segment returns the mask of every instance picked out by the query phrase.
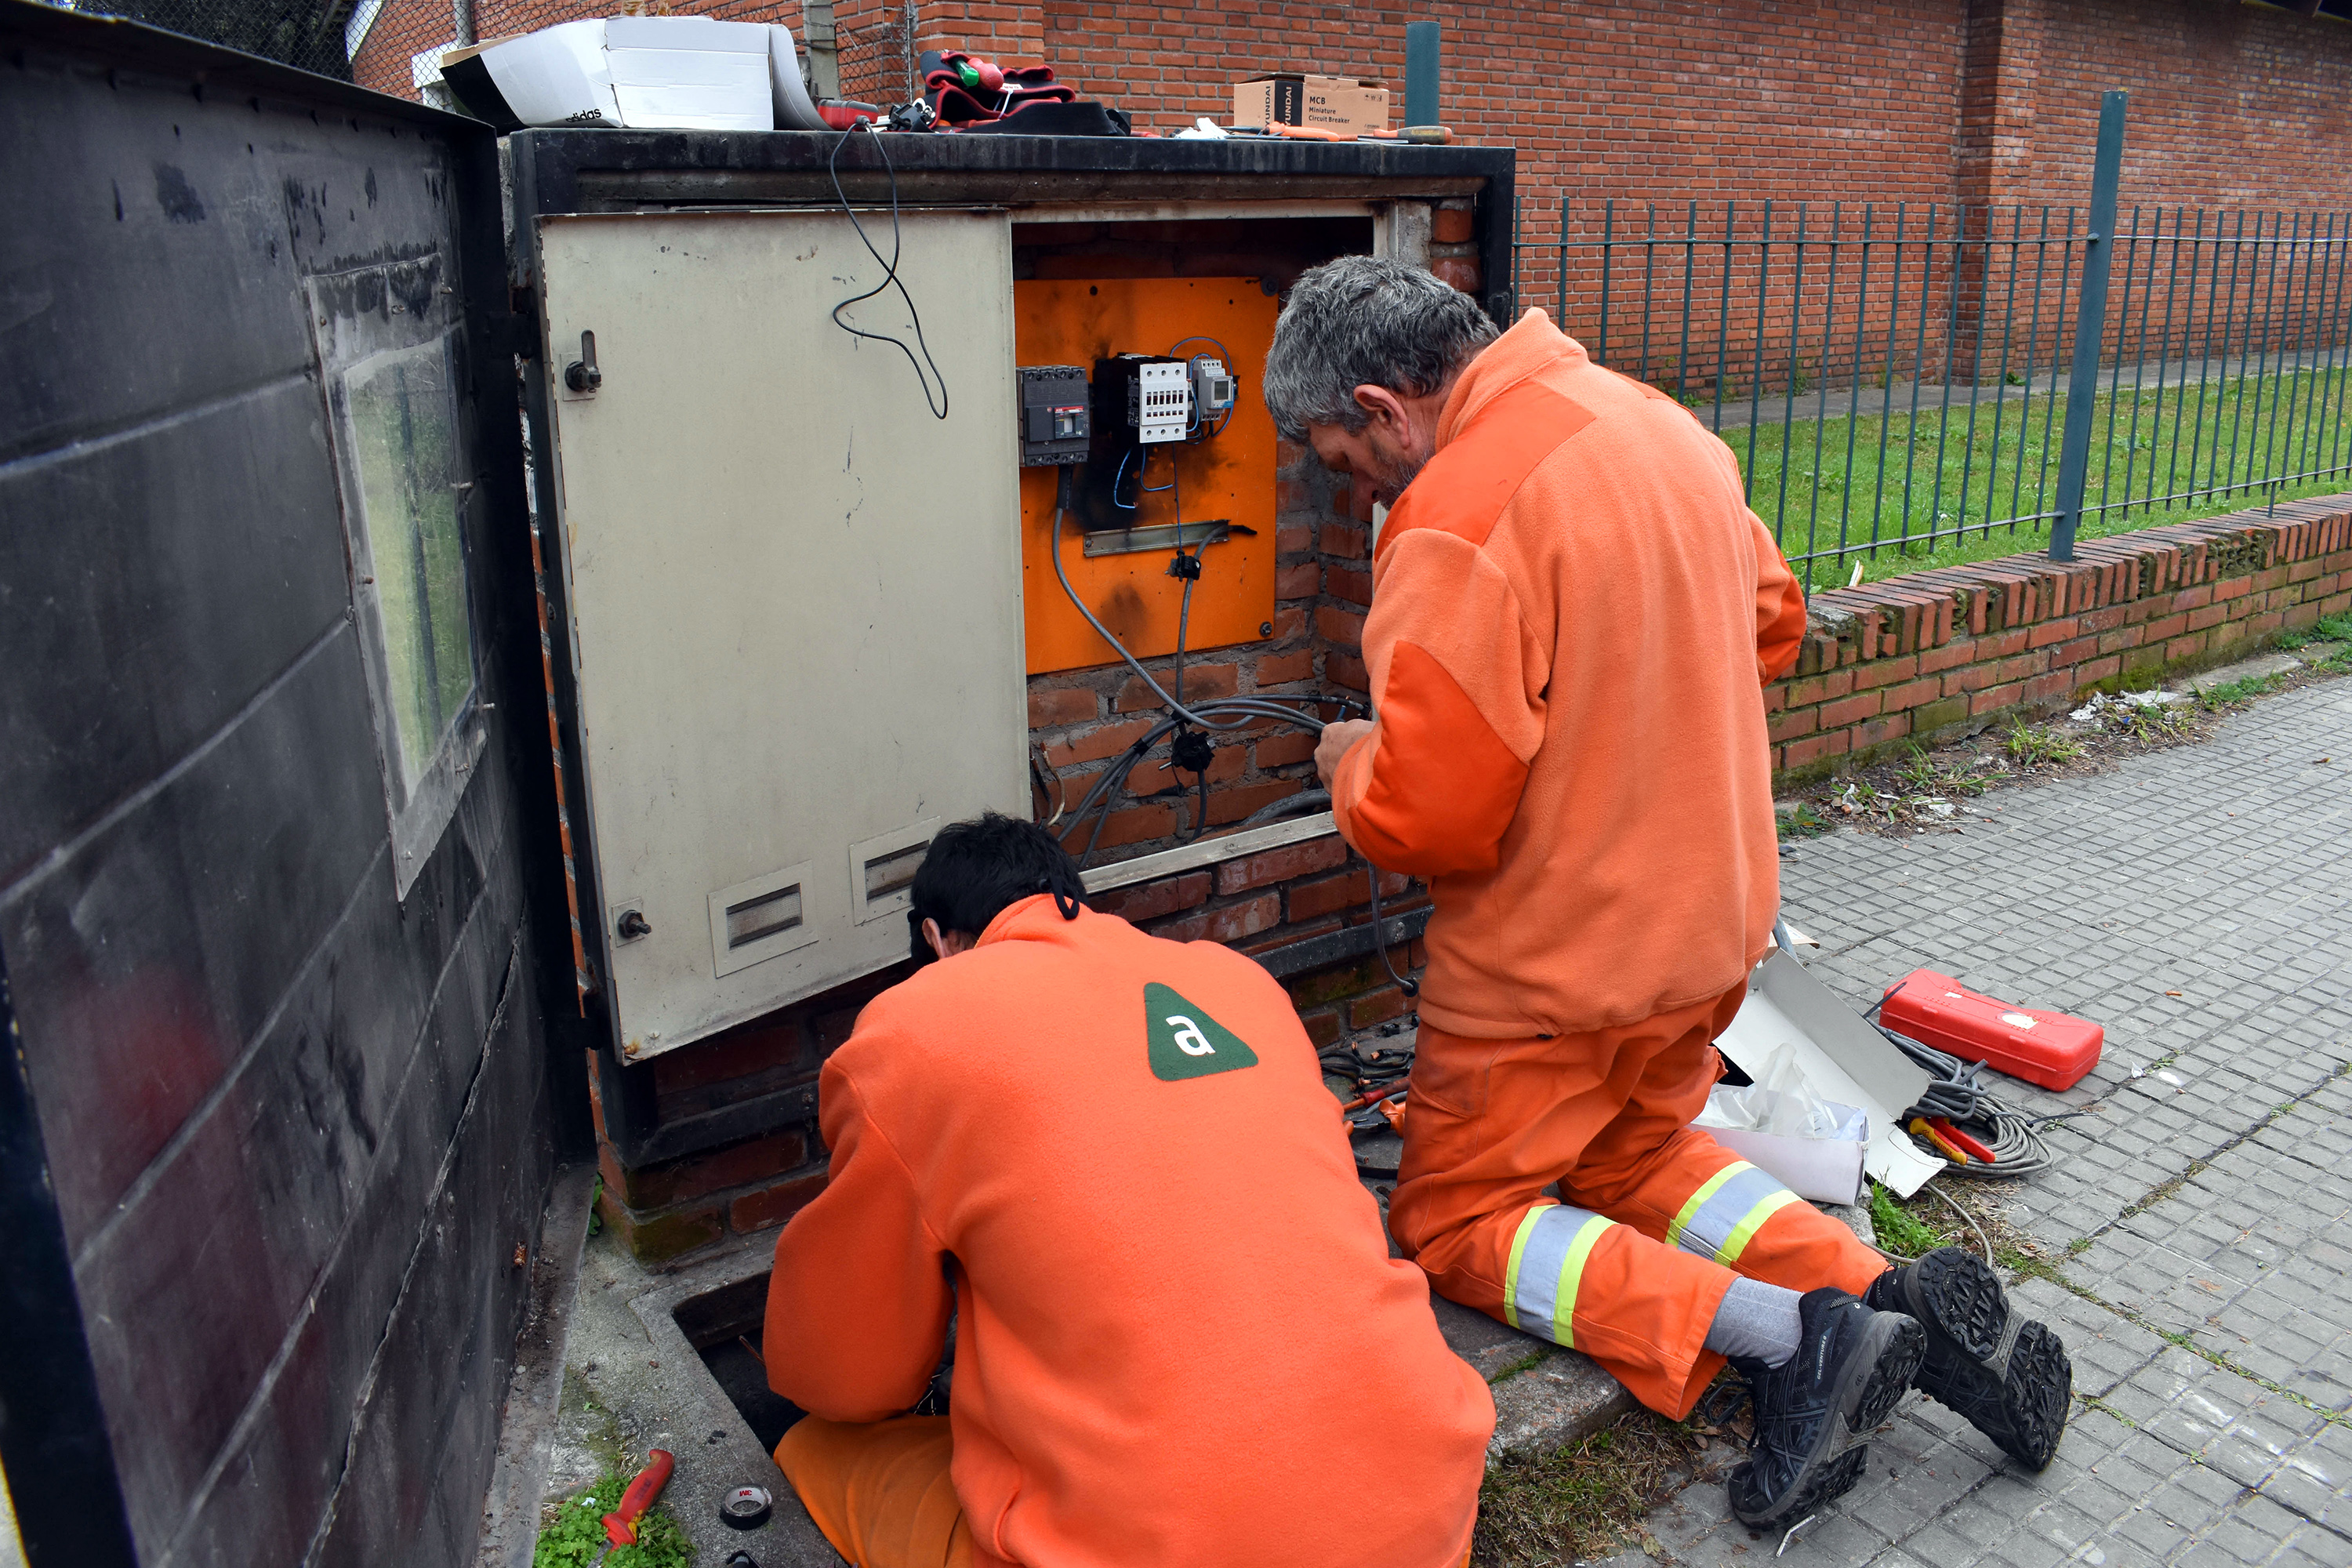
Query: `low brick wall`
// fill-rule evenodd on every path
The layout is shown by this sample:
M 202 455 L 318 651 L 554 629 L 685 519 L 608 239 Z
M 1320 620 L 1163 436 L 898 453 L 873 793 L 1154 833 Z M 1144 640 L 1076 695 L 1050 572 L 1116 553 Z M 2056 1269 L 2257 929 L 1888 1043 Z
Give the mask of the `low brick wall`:
M 2079 544 L 2076 563 L 2060 564 L 2036 553 L 1937 569 L 1813 596 L 1806 641 L 1792 674 L 1766 689 L 1775 773 L 1783 784 L 1803 783 L 1916 743 L 1927 743 L 2065 707 L 2087 690 L 2150 688 L 2171 675 L 2240 658 L 2279 634 L 2352 608 L 2352 496 L 2335 496 L 2118 535 Z

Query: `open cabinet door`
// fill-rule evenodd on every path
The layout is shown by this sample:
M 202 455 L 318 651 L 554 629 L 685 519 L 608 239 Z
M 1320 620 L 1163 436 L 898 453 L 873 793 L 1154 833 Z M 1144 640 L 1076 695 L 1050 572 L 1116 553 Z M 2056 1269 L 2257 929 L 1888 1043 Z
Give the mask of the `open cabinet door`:
M 934 832 L 987 809 L 1027 816 L 1010 230 L 1003 210 L 847 211 L 819 209 L 541 216 L 536 223 L 547 422 L 562 581 L 585 811 L 572 841 L 584 855 L 581 918 L 618 1058 L 639 1062 L 907 958 L 908 886 Z
M 551 1082 L 536 943 L 553 938 L 561 1000 L 572 1004 L 521 468 L 515 352 L 536 344 L 509 319 L 495 141 L 485 126 L 137 25 L 0 0 L 0 1460 L 35 1568 L 131 1563 L 470 1563 L 562 1103 L 585 1097 Z

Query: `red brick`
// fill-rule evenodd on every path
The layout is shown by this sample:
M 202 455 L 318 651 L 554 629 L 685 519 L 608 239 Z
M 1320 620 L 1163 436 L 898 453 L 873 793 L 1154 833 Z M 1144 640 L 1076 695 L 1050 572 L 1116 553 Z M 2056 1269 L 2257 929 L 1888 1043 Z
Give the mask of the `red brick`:
M 1286 641 L 1305 634 L 1308 626 L 1308 615 L 1306 606 L 1294 605 L 1278 606 L 1276 610 L 1274 641 Z
M 1175 941 L 1207 941 L 1228 942 L 1270 929 L 1281 922 L 1281 900 L 1277 892 L 1266 891 L 1241 902 L 1195 913 L 1153 927 L 1153 934 Z
M 1334 562 L 1326 568 L 1325 575 L 1326 588 L 1332 595 L 1360 605 L 1370 605 L 1372 591 L 1371 574 L 1368 571 Z
M 1349 853 L 1344 841 L 1334 835 L 1303 843 L 1286 846 L 1223 863 L 1216 870 L 1217 893 L 1227 896 L 1331 868 L 1346 863 Z
M 1328 642 L 1352 647 L 1360 645 L 1363 623 L 1363 616 L 1329 605 L 1316 607 L 1315 623 L 1318 633 Z
M 1853 751 L 1860 752 L 1907 735 L 1911 730 L 1911 719 L 1909 713 L 1895 713 L 1855 726 L 1853 731 Z
M 1432 238 L 1435 243 L 1453 244 L 1469 242 L 1473 236 L 1473 214 L 1468 208 L 1441 207 L 1433 214 Z
M 1102 726 L 1073 739 L 1050 744 L 1044 749 L 1047 765 L 1058 769 L 1115 756 L 1151 731 L 1158 721 L 1147 719 Z
M 1349 1026 L 1351 1030 L 1361 1030 L 1400 1016 L 1412 1010 L 1413 1003 L 1400 988 L 1391 985 L 1349 1004 L 1347 1009 Z
M 1208 816 L 1210 824 L 1218 826 L 1240 820 L 1274 803 L 1297 793 L 1305 786 L 1301 780 L 1285 780 L 1232 788 L 1211 794 Z
M 1311 732 L 1295 731 L 1265 738 L 1255 743 L 1254 759 L 1255 766 L 1263 771 L 1309 761 L 1314 754 L 1318 738 Z
M 1971 699 L 1970 710 L 1973 716 L 2016 705 L 2023 700 L 2024 681 L 1988 688 L 1976 693 Z
M 1174 806 L 1165 804 L 1152 804 L 1115 812 L 1103 823 L 1100 838 L 1093 840 L 1098 847 L 1106 848 L 1147 841 L 1172 834 L 1176 829 L 1177 816 Z M 1090 837 L 1094 830 L 1090 826 L 1087 831 Z
M 1315 529 L 1309 524 L 1302 522 L 1279 526 L 1276 531 L 1276 551 L 1281 556 L 1305 552 L 1315 547 Z
M 1349 560 L 1359 560 L 1368 556 L 1370 550 L 1369 530 L 1348 523 L 1326 522 L 1320 529 L 1320 548 L 1325 554 Z
M 810 1065 L 797 1014 L 763 1019 L 657 1056 L 651 1064 L 657 1096 L 669 1096 L 730 1079 L 742 1079 L 779 1068 Z
M 1919 671 L 1919 661 L 1916 656 L 1907 655 L 1900 657 L 1883 658 L 1855 671 L 1853 678 L 1854 689 L 1860 691 L 1914 679 Z
M 1768 738 L 1775 745 L 1815 732 L 1818 726 L 1819 709 L 1807 709 L 1780 716 L 1768 723 Z
M 1315 656 L 1312 649 L 1286 654 L 1262 656 L 1256 662 L 1254 678 L 1255 686 L 1261 689 L 1286 683 L 1313 679 L 1315 672 Z
M 1343 1032 L 1341 1017 L 1337 1007 L 1300 1016 L 1300 1022 L 1307 1036 L 1310 1044 L 1319 1049 L 1337 1041 Z
M 1969 663 L 1978 656 L 1979 645 L 1973 639 L 1960 638 L 1938 647 L 1924 650 L 1918 657 L 1918 667 L 1922 674 L 1937 673 Z
M 609 1189 L 597 1203 L 598 1212 L 631 1254 L 643 1265 L 661 1264 L 719 1240 L 726 1233 L 719 1205 L 709 1204 L 688 1209 L 641 1215 L 627 1208 Z
M 1882 695 L 1874 690 L 1857 694 L 1836 701 L 1822 704 L 1820 710 L 1820 722 L 1823 730 L 1836 729 L 1877 715 L 1884 706 Z
M 1197 776 L 1188 772 L 1180 772 L 1171 767 L 1163 755 L 1160 759 L 1137 765 L 1128 774 L 1125 788 L 1131 796 L 1147 797 L 1171 788 L 1192 790 L 1197 787 Z M 1239 744 L 1214 745 L 1206 776 L 1212 784 L 1228 783 L 1242 776 L 1246 770 L 1246 747 Z
M 2068 616 L 2043 623 L 2032 628 L 2028 635 L 2027 647 L 2038 648 L 2065 640 L 2077 635 L 2080 629 L 2079 623 L 2075 617 Z
M 2205 630 L 2219 625 L 2227 618 L 2228 611 L 2226 605 L 2215 604 L 2190 612 L 2188 618 L 2188 626 L 2190 633 Z
M 1187 662 L 1184 678 L 1186 701 L 1232 696 L 1237 690 L 1239 668 L 1234 664 L 1202 665 Z M 1129 712 L 1160 708 L 1162 704 L 1139 678 L 1130 678 L 1119 690 L 1115 710 Z M 1173 687 L 1172 672 L 1155 672 L 1155 679 L 1172 692 Z
M 2143 641 L 2148 643 L 2166 642 L 2188 630 L 2188 616 L 2184 613 L 2178 613 L 2152 621 L 2142 629 Z
M 1279 568 L 1276 577 L 1276 598 L 1280 599 L 1295 599 L 1313 596 L 1320 591 L 1323 571 L 1321 563 L 1312 560 Z
M 823 1192 L 828 1181 L 826 1173 L 817 1173 L 777 1184 L 757 1193 L 746 1194 L 732 1201 L 729 1209 L 729 1226 L 738 1234 L 746 1234 L 782 1225 Z
M 1941 679 L 1930 678 L 1884 692 L 1884 706 L 1885 710 L 1891 712 L 1917 707 L 1939 699 L 1943 693 Z
M 1097 894 L 1087 900 L 1091 908 L 1139 924 L 1169 914 L 1201 906 L 1209 899 L 1213 883 L 1212 872 L 1201 870 Z
M 1791 770 L 1830 757 L 1843 755 L 1850 750 L 1851 737 L 1848 731 L 1841 731 L 1817 735 L 1791 742 L 1784 749 L 1781 765 Z
M 2243 596 L 2259 585 L 2259 578 L 2239 578 L 2217 583 L 2214 586 L 2214 597 L 2217 604 L 2223 604 Z
M 1332 683 L 1360 692 L 1369 692 L 1370 687 L 1368 668 L 1360 658 L 1335 648 L 1325 656 L 1326 677 Z
M 1100 698 L 1094 690 L 1082 689 L 1032 689 L 1028 695 L 1029 726 L 1034 729 L 1087 722 L 1097 718 Z
M 2072 678 L 2077 688 L 2092 686 L 2119 675 L 2122 662 L 2120 656 L 2110 656 L 2093 660 L 2074 668 L 2072 672 Z

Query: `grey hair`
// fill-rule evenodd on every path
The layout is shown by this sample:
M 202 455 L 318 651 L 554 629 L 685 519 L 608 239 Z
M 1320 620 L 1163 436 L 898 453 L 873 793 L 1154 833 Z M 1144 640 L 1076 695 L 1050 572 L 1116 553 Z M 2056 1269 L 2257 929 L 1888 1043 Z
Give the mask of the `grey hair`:
M 1367 425 L 1370 416 L 1353 396 L 1358 384 L 1376 384 L 1407 396 L 1424 395 L 1437 388 L 1499 334 L 1476 301 L 1425 270 L 1391 259 L 1349 255 L 1311 268 L 1299 277 L 1277 321 L 1262 383 L 1263 397 L 1283 437 L 1304 442 L 1308 425 L 1330 425 L 1353 432 Z

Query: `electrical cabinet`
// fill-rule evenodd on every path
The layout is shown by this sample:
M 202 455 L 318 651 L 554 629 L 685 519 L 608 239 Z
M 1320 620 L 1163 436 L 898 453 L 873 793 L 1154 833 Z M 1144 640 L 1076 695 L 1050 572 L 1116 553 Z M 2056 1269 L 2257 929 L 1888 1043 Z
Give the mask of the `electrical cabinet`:
M 587 823 L 573 822 L 572 852 L 592 858 L 578 919 L 602 926 L 606 1000 L 624 1057 L 643 1059 L 888 964 L 908 952 L 908 886 L 937 827 L 990 808 L 1027 816 L 1016 384 L 1008 228 L 1001 213 L 909 209 L 898 216 L 898 276 L 919 309 L 947 408 L 891 342 L 854 337 L 832 318 L 836 306 L 885 282 L 885 271 L 839 209 L 550 216 L 538 235 L 559 568 L 575 685 Z M 843 309 L 847 324 L 915 345 L 914 325 L 895 289 Z M 887 209 L 861 216 L 886 257 L 892 220 Z

